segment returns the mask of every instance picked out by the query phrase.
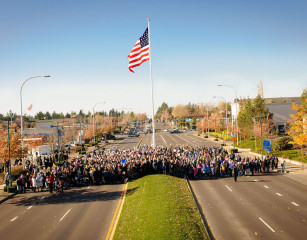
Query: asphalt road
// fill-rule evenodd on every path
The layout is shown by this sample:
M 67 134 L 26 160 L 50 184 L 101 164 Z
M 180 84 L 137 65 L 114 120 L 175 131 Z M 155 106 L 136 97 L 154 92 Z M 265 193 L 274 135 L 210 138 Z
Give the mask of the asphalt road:
M 307 239 L 307 185 L 296 182 L 281 174 L 273 174 L 268 176 L 264 175 L 239 177 L 236 184 L 232 178 L 213 180 L 200 180 L 191 182 L 199 202 L 216 239 Z M 103 185 L 79 188 L 73 188 L 63 193 L 49 194 L 48 192 L 17 195 L 12 199 L 0 205 L 0 239 L 105 239 L 107 234 L 122 191 L 123 185 Z M 157 128 L 161 130 L 156 134 L 156 146 L 179 146 L 183 145 L 196 146 L 217 146 L 221 143 L 214 142 L 195 136 L 195 132 L 188 131 L 180 134 L 172 134 L 162 131 L 169 126 L 158 124 Z M 152 134 L 143 134 L 139 137 L 128 138 L 126 134 L 118 136 L 116 141 L 106 146 L 107 149 L 112 148 L 126 149 L 136 147 L 140 142 L 140 146 L 152 144 Z
M 227 178 L 215 180 L 206 180 L 192 181 L 191 183 L 211 229 L 216 239 L 307 239 L 307 186 L 299 182 L 293 180 L 286 175 L 275 173 L 269 175 L 245 176 L 239 177 L 236 184 L 232 178 Z M 184 133 L 176 134 L 172 134 L 163 131 L 168 126 L 157 124 L 157 128 L 161 130 L 156 135 L 156 146 L 175 146 L 188 145 L 193 147 L 202 146 L 220 146 L 221 142 L 213 142 L 195 135 L 195 132 L 188 131 Z M 152 134 L 148 134 L 142 138 L 141 145 L 152 145 Z M 126 147 L 132 147 L 138 141 L 127 140 Z M 247 153 L 240 153 L 246 157 Z
M 20 240 L 21 239 L 105 239 L 107 234 L 122 191 L 123 185 L 104 185 L 102 186 L 96 186 L 77 188 L 73 188 L 62 193 L 55 193 L 51 194 L 48 192 L 32 193 L 20 194 L 0 205 L 0 217 L 1 221 L 0 228 L 0 239 Z

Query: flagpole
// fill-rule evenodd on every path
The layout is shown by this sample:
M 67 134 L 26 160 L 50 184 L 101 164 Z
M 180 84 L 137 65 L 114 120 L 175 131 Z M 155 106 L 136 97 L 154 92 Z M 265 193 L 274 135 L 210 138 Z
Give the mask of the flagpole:
M 150 71 L 151 87 L 152 106 L 152 121 L 153 137 L 152 144 L 154 148 L 156 147 L 155 130 L 154 108 L 154 100 L 153 87 L 152 70 L 151 53 L 151 49 L 150 32 L 150 19 L 148 19 L 148 31 L 149 47 L 149 55 Z

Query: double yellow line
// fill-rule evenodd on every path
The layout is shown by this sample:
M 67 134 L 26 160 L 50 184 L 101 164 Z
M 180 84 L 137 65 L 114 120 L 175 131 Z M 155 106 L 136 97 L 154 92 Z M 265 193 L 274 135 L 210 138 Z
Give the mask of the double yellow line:
M 138 148 L 142 141 L 144 137 L 143 135 L 136 147 Z
M 106 239 L 107 240 L 112 240 L 117 226 L 122 209 L 124 202 L 128 185 L 128 183 L 125 183 L 123 187 L 120 199 L 117 205 L 116 211 L 115 212 L 110 226 L 108 232 Z

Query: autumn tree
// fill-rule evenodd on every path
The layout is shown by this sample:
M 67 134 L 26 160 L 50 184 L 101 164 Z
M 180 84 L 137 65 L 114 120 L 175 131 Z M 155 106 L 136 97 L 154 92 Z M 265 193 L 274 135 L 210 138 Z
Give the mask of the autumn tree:
M 22 154 L 21 147 L 21 143 L 20 139 L 19 130 L 15 124 L 14 124 L 12 125 L 11 125 L 9 130 L 10 140 L 10 157 L 13 158 L 21 158 Z M 9 158 L 8 132 L 7 125 L 3 124 L 0 129 L 0 162 L 4 162 L 8 160 Z
M 294 103 L 292 103 L 292 109 L 296 111 L 296 114 L 290 114 L 291 119 L 293 120 L 290 124 L 290 134 L 293 138 L 293 143 L 296 144 L 300 145 L 302 151 L 303 146 L 307 144 L 307 88 L 306 88 L 301 95 L 302 103 L 300 106 Z
M 179 118 L 188 117 L 190 115 L 189 110 L 187 107 L 181 104 L 179 104 L 175 106 L 172 112 L 172 113 L 175 118 Z

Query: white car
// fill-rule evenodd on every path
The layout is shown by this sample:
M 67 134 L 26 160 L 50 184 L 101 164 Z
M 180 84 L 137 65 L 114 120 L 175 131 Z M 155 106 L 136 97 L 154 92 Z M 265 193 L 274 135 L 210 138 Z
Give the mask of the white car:
M 167 132 L 168 132 L 168 129 L 165 129 L 162 131 Z

